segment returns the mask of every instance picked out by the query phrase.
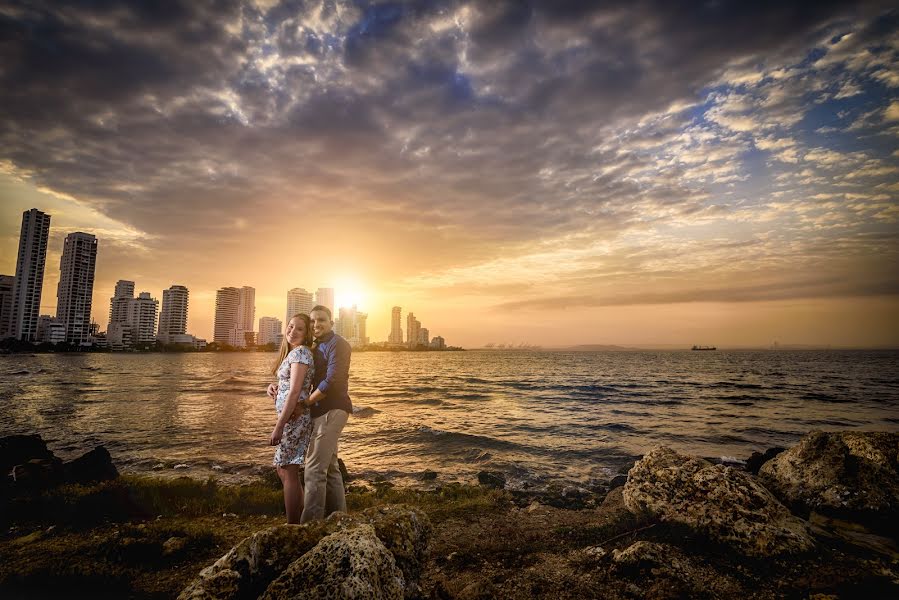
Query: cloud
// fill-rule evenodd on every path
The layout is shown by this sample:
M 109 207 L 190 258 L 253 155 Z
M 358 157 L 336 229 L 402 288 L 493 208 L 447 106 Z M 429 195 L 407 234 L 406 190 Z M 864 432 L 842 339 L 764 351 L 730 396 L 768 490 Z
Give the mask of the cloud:
M 889 16 L 878 2 L 765 3 L 573 2 L 458 2 L 358 3 L 299 0 L 279 2 L 178 2 L 165 6 L 105 2 L 67 5 L 39 2 L 4 10 L 0 19 L 0 157 L 8 173 L 28 175 L 36 187 L 67 195 L 136 233 L 135 241 L 161 257 L 218 253 L 237 269 L 249 244 L 265 256 L 282 256 L 284 237 L 338 246 L 341 261 L 354 254 L 367 271 L 405 285 L 514 285 L 530 278 L 597 285 L 582 273 L 609 268 L 637 276 L 664 262 L 676 273 L 679 247 L 717 227 L 737 241 L 752 239 L 769 248 L 785 239 L 835 225 L 831 216 L 776 209 L 774 199 L 810 197 L 859 179 L 876 186 L 895 176 L 876 154 L 824 139 L 814 131 L 844 131 L 853 121 L 866 131 L 894 121 L 894 104 L 883 101 L 897 63 Z M 859 231 L 883 225 L 872 211 L 862 211 L 847 224 Z M 729 251 L 702 256 L 709 273 L 740 256 Z M 665 248 L 650 260 L 638 260 L 634 241 Z M 313 213 L 319 221 L 317 231 L 304 227 Z M 789 256 L 799 250 L 778 245 Z M 761 237 L 773 226 L 779 234 Z

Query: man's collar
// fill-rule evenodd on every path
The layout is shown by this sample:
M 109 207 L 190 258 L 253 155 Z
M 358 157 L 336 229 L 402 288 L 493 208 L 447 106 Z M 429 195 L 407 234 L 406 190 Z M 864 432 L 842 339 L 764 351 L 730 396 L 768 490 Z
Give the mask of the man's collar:
M 329 341 L 335 334 L 335 333 L 332 329 L 331 331 L 315 339 L 314 341 L 319 344 L 325 342 Z

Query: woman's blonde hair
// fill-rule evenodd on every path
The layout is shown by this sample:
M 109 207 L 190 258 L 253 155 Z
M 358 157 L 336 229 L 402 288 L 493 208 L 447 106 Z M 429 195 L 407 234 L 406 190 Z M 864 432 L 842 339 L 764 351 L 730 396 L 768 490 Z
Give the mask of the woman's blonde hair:
M 275 375 L 284 359 L 291 350 L 286 335 L 286 329 L 289 323 L 285 324 L 285 335 L 283 335 L 278 355 L 271 368 L 271 374 Z M 300 345 L 311 346 L 313 337 L 310 317 L 304 313 L 296 313 L 290 320 L 299 318 L 305 323 L 305 336 Z

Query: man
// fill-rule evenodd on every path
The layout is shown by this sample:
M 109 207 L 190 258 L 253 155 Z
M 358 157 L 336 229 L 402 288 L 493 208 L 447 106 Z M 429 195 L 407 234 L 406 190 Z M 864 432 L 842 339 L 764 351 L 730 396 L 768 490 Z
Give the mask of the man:
M 332 331 L 334 325 L 330 309 L 320 304 L 312 309 L 310 316 L 314 338 L 313 349 L 315 368 L 313 390 L 305 403 L 311 408 L 312 434 L 306 453 L 304 473 L 304 509 L 300 518 L 301 523 L 324 518 L 331 513 L 337 511 L 346 512 L 345 490 L 338 463 L 338 439 L 353 409 L 348 392 L 348 382 L 351 354 L 351 347 L 346 340 Z

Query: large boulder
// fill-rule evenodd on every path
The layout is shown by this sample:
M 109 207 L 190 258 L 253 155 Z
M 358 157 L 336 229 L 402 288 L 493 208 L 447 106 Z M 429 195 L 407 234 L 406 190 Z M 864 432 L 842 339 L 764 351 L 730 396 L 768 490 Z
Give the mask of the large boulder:
M 51 460 L 55 458 L 53 454 L 47 447 L 40 435 L 17 435 L 0 437 L 0 472 L 7 475 L 14 465 L 26 463 L 32 459 Z
M 632 512 L 651 515 L 664 521 L 685 525 L 715 542 L 729 545 L 746 556 L 759 557 L 801 552 L 812 549 L 814 545 L 807 523 L 795 516 L 749 474 L 733 467 L 712 464 L 705 460 L 680 454 L 666 447 L 657 447 L 644 456 L 631 470 L 622 492 L 625 506 Z
M 120 476 L 107 449 L 102 445 L 63 465 L 66 481 L 70 483 L 86 484 L 114 479 Z
M 403 600 L 405 585 L 402 572 L 396 565 L 394 558 L 376 534 L 374 527 L 365 523 L 351 528 L 336 532 L 322 539 L 313 549 L 291 564 L 268 588 L 263 596 L 263 600 L 296 600 L 328 598 L 342 598 L 360 600 Z
M 295 561 L 313 548 L 328 535 L 362 524 L 371 526 L 382 543 L 394 557 L 394 563 L 409 584 L 414 583 L 418 578 L 431 531 L 431 525 L 426 515 L 419 510 L 403 506 L 373 507 L 357 514 L 334 513 L 325 520 L 299 525 L 280 525 L 257 532 L 239 543 L 212 565 L 202 570 L 196 579 L 181 592 L 179 600 L 196 600 L 256 598 Z
M 875 432 L 827 432 L 815 431 L 805 436 L 797 445 L 773 458 L 762 466 L 759 476 L 763 483 L 787 504 L 799 510 L 814 511 L 839 517 L 876 516 L 889 520 L 899 515 L 899 433 Z

